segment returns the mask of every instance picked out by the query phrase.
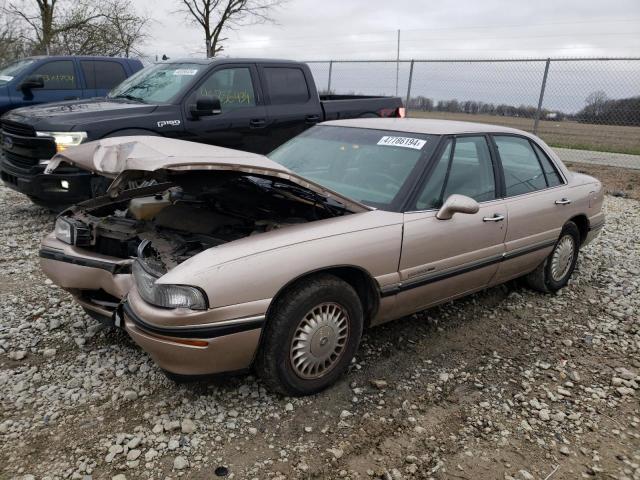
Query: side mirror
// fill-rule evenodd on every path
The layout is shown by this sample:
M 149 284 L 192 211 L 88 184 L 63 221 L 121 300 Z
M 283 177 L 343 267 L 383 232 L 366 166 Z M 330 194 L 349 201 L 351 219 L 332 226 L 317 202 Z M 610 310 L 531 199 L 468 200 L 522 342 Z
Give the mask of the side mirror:
M 436 215 L 439 220 L 447 220 L 452 218 L 455 213 L 474 214 L 479 211 L 479 204 L 473 199 L 464 195 L 454 194 L 448 197 Z
M 23 91 L 28 91 L 35 88 L 44 88 L 44 78 L 41 76 L 33 75 L 27 77 L 19 84 L 18 88 Z
M 198 118 L 204 116 L 208 116 L 220 114 L 222 112 L 220 99 L 218 97 L 208 96 L 196 98 L 196 104 L 190 106 L 190 113 L 194 118 Z

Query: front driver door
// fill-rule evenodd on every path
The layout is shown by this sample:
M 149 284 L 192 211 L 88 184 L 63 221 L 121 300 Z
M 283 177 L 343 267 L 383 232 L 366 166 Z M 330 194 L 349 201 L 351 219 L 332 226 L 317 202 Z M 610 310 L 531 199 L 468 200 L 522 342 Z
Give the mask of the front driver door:
M 184 107 L 185 111 L 185 130 L 193 136 L 189 139 L 199 142 L 258 153 L 266 153 L 268 149 L 266 140 L 267 132 L 267 117 L 260 90 L 256 67 L 252 64 L 233 64 L 235 65 L 220 66 L 207 75 L 187 97 Z M 194 118 L 190 112 L 190 106 L 195 105 L 199 97 L 217 97 L 221 103 L 221 113 Z
M 504 250 L 504 242 L 507 226 L 507 211 L 503 201 L 499 197 L 496 179 L 497 171 L 485 136 L 460 136 L 446 140 L 445 146 L 437 156 L 428 179 L 424 184 L 415 202 L 414 210 L 404 214 L 404 232 L 399 270 L 400 281 L 397 305 L 400 310 L 397 315 L 403 315 L 486 287 L 496 272 Z M 476 214 L 455 213 L 450 220 L 439 220 L 435 215 L 446 198 L 453 194 L 462 194 L 479 201 L 480 209 Z
M 42 77 L 44 84 L 44 88 L 35 88 L 24 90 L 17 88 L 10 92 L 12 96 L 12 100 L 15 106 L 27 106 L 46 103 L 78 99 L 82 97 L 82 90 L 76 70 L 75 62 L 71 59 L 67 60 L 56 60 L 42 63 L 24 77 L 37 76 Z

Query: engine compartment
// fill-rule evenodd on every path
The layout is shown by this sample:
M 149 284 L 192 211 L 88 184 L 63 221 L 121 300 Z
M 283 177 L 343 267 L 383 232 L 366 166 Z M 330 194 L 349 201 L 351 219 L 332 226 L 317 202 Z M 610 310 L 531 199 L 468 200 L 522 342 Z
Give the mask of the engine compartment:
M 202 251 L 249 236 L 294 225 L 352 213 L 342 204 L 283 179 L 253 175 L 235 171 L 191 172 L 170 173 L 160 181 L 154 180 L 137 189 L 125 191 L 126 195 L 120 195 L 109 202 L 77 208 L 68 214 L 91 231 L 90 243 L 81 247 L 108 256 L 122 258 L 143 256 L 146 264 L 161 274 Z

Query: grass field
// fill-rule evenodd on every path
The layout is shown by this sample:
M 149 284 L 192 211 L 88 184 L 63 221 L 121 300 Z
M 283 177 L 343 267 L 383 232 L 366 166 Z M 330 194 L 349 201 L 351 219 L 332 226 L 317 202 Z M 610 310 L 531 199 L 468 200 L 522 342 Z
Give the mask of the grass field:
M 551 146 L 583 150 L 588 150 L 632 154 L 640 155 L 640 127 L 621 126 L 586 124 L 573 121 L 558 121 L 540 120 L 538 128 L 538 135 Z M 520 117 L 509 117 L 479 114 L 479 115 L 460 113 L 412 111 L 408 115 L 412 117 L 429 118 L 468 121 L 493 124 L 521 129 L 532 132 L 534 120 Z

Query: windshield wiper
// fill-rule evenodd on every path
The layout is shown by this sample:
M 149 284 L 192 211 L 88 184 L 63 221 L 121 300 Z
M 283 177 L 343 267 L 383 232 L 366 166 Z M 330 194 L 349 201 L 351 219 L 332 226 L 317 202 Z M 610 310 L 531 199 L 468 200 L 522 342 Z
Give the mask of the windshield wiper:
M 142 103 L 146 103 L 143 98 L 135 96 L 128 94 L 121 94 L 109 98 L 122 98 L 130 100 L 135 101 Z

